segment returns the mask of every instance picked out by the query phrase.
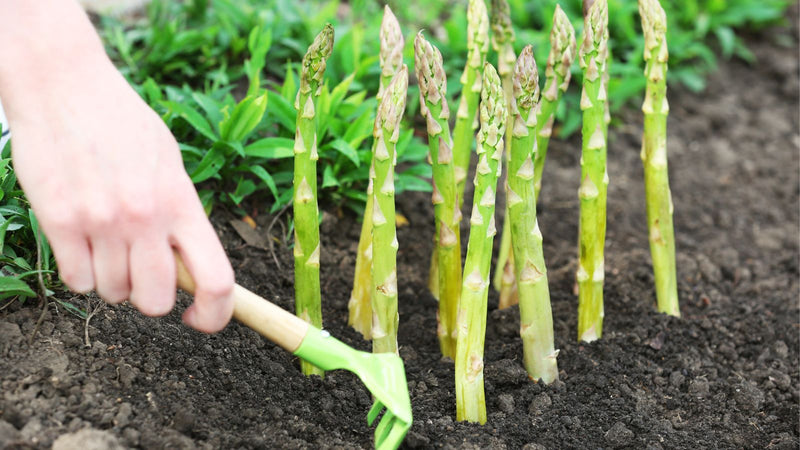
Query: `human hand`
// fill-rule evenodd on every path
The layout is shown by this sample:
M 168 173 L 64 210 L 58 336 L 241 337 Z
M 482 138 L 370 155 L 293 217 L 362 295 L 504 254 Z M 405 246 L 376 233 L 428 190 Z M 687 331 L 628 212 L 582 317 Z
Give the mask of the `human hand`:
M 216 234 L 205 214 L 193 185 L 185 171 L 177 143 L 161 119 L 144 103 L 112 65 L 99 46 L 90 46 L 88 51 L 60 66 L 46 68 L 45 73 L 21 74 L 10 82 L 8 76 L 0 76 L 0 86 L 12 131 L 12 160 L 19 180 L 53 249 L 62 279 L 75 292 L 86 292 L 93 289 L 110 304 L 128 300 L 146 315 L 159 316 L 170 312 L 175 302 L 176 271 L 173 248 L 179 253 L 197 284 L 194 304 L 183 314 L 183 321 L 204 333 L 223 329 L 232 315 L 233 272 Z

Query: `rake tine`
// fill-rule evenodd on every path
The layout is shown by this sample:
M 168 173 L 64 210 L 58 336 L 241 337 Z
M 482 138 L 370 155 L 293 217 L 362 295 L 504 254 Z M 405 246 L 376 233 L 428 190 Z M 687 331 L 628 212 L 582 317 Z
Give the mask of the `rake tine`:
M 386 440 L 385 439 L 389 434 L 392 429 L 393 424 L 394 420 L 394 416 L 388 409 L 384 414 L 377 427 L 375 431 L 375 441 L 377 447 Z
M 398 448 L 405 436 L 407 431 L 407 428 L 404 423 L 395 418 L 389 432 L 388 436 L 384 437 L 383 441 L 378 444 L 381 448 L 394 449 Z
M 383 409 L 384 405 L 377 399 L 373 404 L 367 416 L 368 424 L 372 425 L 374 421 Z

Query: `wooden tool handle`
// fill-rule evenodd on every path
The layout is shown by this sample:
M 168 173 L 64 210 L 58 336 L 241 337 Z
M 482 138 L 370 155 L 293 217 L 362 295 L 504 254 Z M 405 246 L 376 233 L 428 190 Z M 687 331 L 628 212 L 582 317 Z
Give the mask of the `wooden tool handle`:
M 236 284 L 233 291 L 234 310 L 233 317 L 237 320 L 293 354 L 299 347 L 308 332 L 309 324 L 298 317 L 241 286 Z M 195 283 L 180 257 L 176 254 L 177 283 L 180 288 L 194 295 Z

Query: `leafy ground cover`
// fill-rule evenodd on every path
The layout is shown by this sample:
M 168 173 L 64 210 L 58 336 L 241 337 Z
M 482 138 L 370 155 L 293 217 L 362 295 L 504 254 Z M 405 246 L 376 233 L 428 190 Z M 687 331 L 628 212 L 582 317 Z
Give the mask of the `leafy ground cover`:
M 592 446 L 607 448 L 796 448 L 800 442 L 800 372 L 798 225 L 799 162 L 797 29 L 752 35 L 746 42 L 760 59 L 757 68 L 739 61 L 722 63 L 702 97 L 684 88 L 672 90 L 669 129 L 682 319 L 657 314 L 648 252 L 640 154 L 641 114 L 623 109 L 624 126 L 611 129 L 609 143 L 609 209 L 605 338 L 587 345 L 573 341 L 577 320 L 574 283 L 579 138 L 553 139 L 539 213 L 550 274 L 561 382 L 545 387 L 529 382 L 521 360 L 517 308 L 499 312 L 495 293 L 490 298 L 486 346 L 488 425 L 455 423 L 453 364 L 440 361 L 434 316 L 437 304 L 428 292 L 425 268 L 431 251 L 433 223 L 428 194 L 412 193 L 401 196 L 397 209 L 408 217 L 411 225 L 399 228 L 400 352 L 406 362 L 415 420 L 406 448 L 555 448 Z M 190 299 L 181 296 L 179 310 L 162 319 L 143 318 L 129 306 L 104 307 L 88 323 L 57 308 L 50 310 L 32 344 L 27 343 L 39 317 L 39 310 L 13 301 L 0 313 L 0 447 L 47 448 L 57 440 L 59 444 L 101 442 L 105 447 L 182 448 L 369 448 L 373 434 L 362 419 L 371 402 L 368 393 L 350 373 L 333 372 L 323 380 L 304 378 L 292 357 L 236 323 L 213 337 L 194 332 L 180 324 L 180 314 Z M 353 215 L 323 214 L 321 275 L 327 329 L 358 349 L 370 346 L 347 326 L 347 305 L 360 225 Z M 291 249 L 279 244 L 275 261 L 268 250 L 247 244 L 229 223 L 237 214 L 217 207 L 211 214 L 242 284 L 289 309 L 293 303 Z M 259 234 L 266 237 L 273 215 L 256 216 Z

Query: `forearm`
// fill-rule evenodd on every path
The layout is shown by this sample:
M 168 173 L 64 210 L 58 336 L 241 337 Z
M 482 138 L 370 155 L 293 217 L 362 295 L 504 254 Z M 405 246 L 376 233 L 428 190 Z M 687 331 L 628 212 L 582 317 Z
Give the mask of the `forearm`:
M 75 0 L 39 0 L 35 1 L 13 0 L 0 0 L 0 42 L 5 43 L 0 61 L 0 94 L 11 120 L 23 112 L 18 105 L 26 103 L 39 93 L 46 93 L 51 86 L 67 89 L 77 83 L 92 79 L 100 67 L 107 67 L 111 64 L 106 56 L 102 44 L 86 14 Z

